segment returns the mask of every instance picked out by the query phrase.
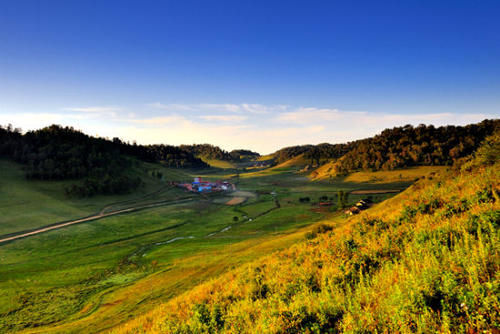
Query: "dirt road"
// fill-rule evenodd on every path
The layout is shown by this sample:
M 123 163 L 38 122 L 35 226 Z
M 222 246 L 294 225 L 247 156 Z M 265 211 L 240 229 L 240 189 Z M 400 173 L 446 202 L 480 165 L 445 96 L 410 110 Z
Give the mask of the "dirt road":
M 105 213 L 101 212 L 97 214 L 90 216 L 74 220 L 51 225 L 27 232 L 9 236 L 0 239 L 0 244 L 6 242 L 38 234 L 49 231 L 76 224 L 95 220 L 115 215 L 132 212 L 144 209 L 149 208 L 168 205 L 181 204 L 193 201 L 193 199 L 184 199 L 182 200 L 178 200 L 162 201 L 145 205 L 133 207 L 126 208 Z

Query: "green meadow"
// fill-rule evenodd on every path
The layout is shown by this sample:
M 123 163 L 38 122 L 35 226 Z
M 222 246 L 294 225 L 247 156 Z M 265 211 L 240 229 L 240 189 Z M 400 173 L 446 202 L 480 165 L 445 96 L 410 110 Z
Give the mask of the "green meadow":
M 385 184 L 346 182 L 341 178 L 320 182 L 312 182 L 294 168 L 239 174 L 232 170 L 177 171 L 154 164 L 136 164 L 133 171 L 145 181 L 139 192 L 120 196 L 102 196 L 85 199 L 66 198 L 63 191 L 68 182 L 26 181 L 20 166 L 2 159 L 0 189 L 0 235 L 15 233 L 108 210 L 144 206 L 156 202 L 158 206 L 78 224 L 6 243 L 0 245 L 0 332 L 20 331 L 37 332 L 78 332 L 85 328 L 89 331 L 103 330 L 144 312 L 194 286 L 241 264 L 268 254 L 300 240 L 312 225 L 327 218 L 342 224 L 345 218 L 336 205 L 337 191 L 387 189 L 403 189 L 410 184 L 402 182 Z M 198 195 L 168 185 L 168 181 L 186 181 L 199 174 L 208 179 L 231 179 L 239 190 L 233 193 Z M 231 206 L 225 204 L 234 196 L 244 197 L 244 203 Z M 335 205 L 320 209 L 317 204 L 323 196 Z M 351 195 L 347 201 L 352 204 L 367 195 Z M 164 176 L 161 180 L 151 176 L 154 170 L 161 170 Z M 372 195 L 374 201 L 380 201 L 392 195 Z M 310 197 L 310 202 L 300 203 L 301 197 Z

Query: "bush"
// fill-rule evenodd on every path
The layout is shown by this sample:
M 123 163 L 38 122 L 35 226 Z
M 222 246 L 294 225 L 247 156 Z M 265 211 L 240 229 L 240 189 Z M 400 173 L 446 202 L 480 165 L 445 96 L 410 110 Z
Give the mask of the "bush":
M 327 232 L 333 230 L 333 227 L 329 225 L 325 224 L 320 224 L 316 226 L 315 226 L 311 232 L 306 233 L 306 239 L 310 240 L 316 238 L 318 234 L 322 234 Z

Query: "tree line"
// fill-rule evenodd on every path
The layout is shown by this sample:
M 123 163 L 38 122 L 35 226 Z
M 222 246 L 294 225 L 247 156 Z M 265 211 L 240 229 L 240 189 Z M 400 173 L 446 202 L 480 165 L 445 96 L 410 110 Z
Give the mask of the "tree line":
M 422 165 L 452 165 L 454 161 L 469 155 L 477 149 L 485 138 L 493 133 L 495 129 L 500 128 L 500 120 L 485 120 L 480 123 L 463 126 L 448 126 L 436 127 L 422 124 L 416 127 L 409 125 L 384 130 L 380 134 L 370 138 L 356 141 L 350 144 L 349 150 L 339 161 L 336 168 L 338 173 L 346 173 L 356 170 L 392 170 L 400 168 Z
M 282 163 L 301 154 L 312 164 L 317 164 L 334 159 L 338 160 L 337 173 L 344 174 L 356 170 L 390 170 L 421 165 L 450 165 L 455 161 L 470 154 L 477 149 L 482 141 L 500 127 L 500 120 L 485 120 L 481 123 L 464 126 L 448 126 L 436 127 L 422 124 L 416 127 L 409 125 L 384 130 L 380 134 L 373 137 L 341 144 L 330 144 L 326 143 L 315 145 L 302 145 L 283 148 L 275 152 L 274 157 L 276 163 Z
M 82 196 L 90 196 L 98 194 L 117 194 L 129 192 L 140 186 L 142 182 L 140 178 L 131 175 L 130 170 L 134 158 L 144 161 L 153 162 L 159 162 L 167 166 L 179 168 L 190 167 L 196 168 L 207 167 L 205 163 L 191 154 L 177 147 L 165 145 L 150 145 L 146 146 L 122 142 L 117 138 L 111 140 L 89 136 L 71 127 L 65 127 L 54 125 L 38 130 L 22 134 L 20 129 L 10 126 L 0 126 L 0 157 L 7 157 L 24 165 L 25 172 L 28 179 L 50 180 L 76 180 L 65 190 L 69 195 Z
M 286 147 L 279 150 L 274 153 L 275 163 L 280 164 L 301 154 L 304 154 L 304 159 L 310 162 L 310 164 L 315 164 L 319 165 L 322 161 L 340 158 L 342 156 L 348 152 L 352 144 L 352 143 L 331 144 L 327 143 L 323 143 L 315 145 L 301 145 Z
M 243 161 L 251 160 L 256 158 L 260 156 L 260 154 L 252 151 L 243 149 L 233 150 L 229 152 L 220 148 L 220 147 L 209 144 L 195 144 L 191 145 L 180 145 L 180 148 L 185 151 L 190 153 L 195 156 L 200 157 L 211 160 L 219 160 L 236 162 Z

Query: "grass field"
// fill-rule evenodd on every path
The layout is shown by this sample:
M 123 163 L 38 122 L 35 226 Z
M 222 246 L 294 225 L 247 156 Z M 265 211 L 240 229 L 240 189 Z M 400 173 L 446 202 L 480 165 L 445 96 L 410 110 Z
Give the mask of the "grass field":
M 287 246 L 301 239 L 312 224 L 328 218 L 342 224 L 344 218 L 333 210 L 317 210 L 313 204 L 299 202 L 300 197 L 309 196 L 314 204 L 322 196 L 334 198 L 338 190 L 349 191 L 363 189 L 404 189 L 409 183 L 401 182 L 384 185 L 350 182 L 338 179 L 327 182 L 312 182 L 303 176 L 296 174 L 294 168 L 242 174 L 237 177 L 216 169 L 186 172 L 164 169 L 163 173 L 168 180 L 179 179 L 185 180 L 200 172 L 204 178 L 212 179 L 232 177 L 239 190 L 233 193 L 202 196 L 167 187 L 159 181 L 150 177 L 146 169 L 156 170 L 157 165 L 140 165 L 136 171 L 145 177 L 146 185 L 138 193 L 122 196 L 72 200 L 65 198 L 61 191 L 66 184 L 62 182 L 34 182 L 25 180 L 18 165 L 0 160 L 3 177 L 0 184 L 2 216 L 0 220 L 0 231 L 4 234 L 41 226 L 58 221 L 76 218 L 104 209 L 117 208 L 188 196 L 188 201 L 181 204 L 170 204 L 80 224 L 0 245 L 0 331 L 55 332 L 68 333 L 81 331 L 83 327 L 92 332 L 112 327 L 132 316 L 138 315 L 194 286 L 241 264 Z M 237 205 L 225 205 L 231 198 L 244 196 L 246 201 Z M 362 195 L 351 195 L 348 202 L 354 203 Z M 374 200 L 383 200 L 391 194 L 374 196 Z
M 232 169 L 237 167 L 236 165 L 229 161 L 220 160 L 216 159 L 209 159 L 202 157 L 199 158 L 203 160 L 203 161 L 211 166 L 211 167 L 225 169 Z
M 261 161 L 266 161 L 274 159 L 274 154 L 269 154 L 267 155 L 261 156 L 256 160 Z
M 2 214 L 0 218 L 0 235 L 8 234 L 43 226 L 51 223 L 83 217 L 100 211 L 105 208 L 110 209 L 119 209 L 131 201 L 134 203 L 172 199 L 185 195 L 182 191 L 166 187 L 166 181 L 192 178 L 189 174 L 181 171 L 165 168 L 157 164 L 142 163 L 134 167 L 132 172 L 140 176 L 145 184 L 132 194 L 108 196 L 97 196 L 89 198 L 77 199 L 66 198 L 63 190 L 74 181 L 46 181 L 26 180 L 21 165 L 5 160 L 0 159 L 0 207 Z M 153 170 L 161 171 L 163 175 L 163 181 L 153 177 L 149 173 Z
M 378 183 L 411 182 L 418 178 L 431 176 L 442 171 L 446 170 L 447 166 L 420 166 L 416 167 L 411 167 L 399 170 L 383 171 L 360 171 L 349 174 L 344 180 L 347 182 L 359 182 Z M 321 180 L 328 180 L 334 178 L 338 178 L 335 173 L 335 167 L 336 163 L 332 161 L 321 166 L 309 174 L 309 178 L 316 181 Z
M 327 219 L 288 249 L 257 260 L 229 272 L 196 288 L 113 330 L 112 333 L 357 333 L 498 333 L 500 302 L 498 296 L 499 274 L 500 169 L 497 144 L 470 161 L 432 178 L 421 179 L 410 188 L 394 197 L 346 221 L 337 216 Z M 287 203 L 286 198 L 280 198 L 280 203 Z M 276 215 L 272 221 L 281 221 Z
M 411 182 L 418 178 L 432 176 L 439 173 L 440 171 L 444 171 L 448 167 L 442 166 L 420 166 L 418 167 L 414 167 L 401 170 L 384 171 L 368 172 L 362 171 L 353 173 L 346 177 L 344 181 L 351 182 L 360 182 L 383 183 L 389 183 L 405 181 L 407 182 Z

